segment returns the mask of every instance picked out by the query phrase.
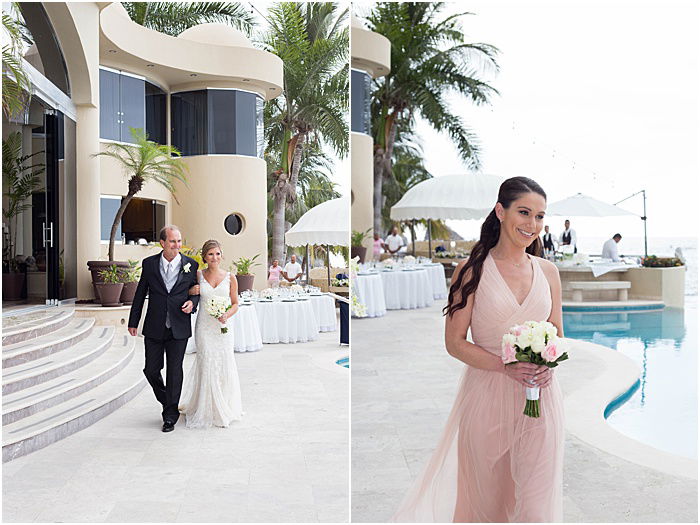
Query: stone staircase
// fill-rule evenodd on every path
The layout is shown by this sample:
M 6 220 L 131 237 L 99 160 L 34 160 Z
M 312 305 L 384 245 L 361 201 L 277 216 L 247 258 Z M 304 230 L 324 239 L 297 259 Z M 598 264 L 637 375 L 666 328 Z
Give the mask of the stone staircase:
M 142 359 L 134 358 L 139 339 L 129 336 L 125 329 L 108 326 L 97 326 L 93 318 L 76 318 L 72 307 L 54 307 L 42 310 L 3 316 L 2 351 L 2 434 L 3 463 L 46 446 L 83 429 L 122 406 L 136 395 L 146 384 L 142 371 Z

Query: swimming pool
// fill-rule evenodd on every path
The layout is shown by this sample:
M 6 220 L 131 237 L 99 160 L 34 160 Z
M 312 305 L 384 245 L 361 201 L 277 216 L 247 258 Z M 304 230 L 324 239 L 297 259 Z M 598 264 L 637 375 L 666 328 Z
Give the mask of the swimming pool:
M 609 424 L 622 433 L 661 450 L 691 458 L 697 458 L 697 296 L 686 296 L 686 309 L 666 308 L 660 311 L 600 313 L 584 312 L 564 312 L 564 330 L 567 337 L 591 342 L 618 350 L 635 361 L 642 371 L 639 380 L 627 396 L 610 405 L 606 411 Z
M 349 356 L 340 359 L 336 361 L 336 365 L 337 364 L 346 368 L 349 368 Z

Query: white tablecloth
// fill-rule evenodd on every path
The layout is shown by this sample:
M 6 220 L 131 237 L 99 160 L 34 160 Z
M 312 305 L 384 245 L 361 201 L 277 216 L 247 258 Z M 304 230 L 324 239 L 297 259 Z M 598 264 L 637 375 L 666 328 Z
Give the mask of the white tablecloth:
M 366 306 L 367 317 L 378 317 L 386 314 L 386 306 L 383 285 L 381 277 L 378 273 L 374 273 L 367 275 L 362 275 L 358 274 L 354 279 L 352 284 L 354 293 L 357 295 L 359 302 Z
M 427 269 L 416 269 L 414 270 L 403 270 L 383 271 L 379 272 L 383 283 L 386 306 L 387 310 L 398 309 L 410 309 L 426 307 L 432 304 L 433 300 L 433 286 Z
M 419 267 L 426 269 L 430 276 L 433 293 L 433 297 L 435 300 L 447 298 L 447 290 L 444 266 L 440 263 L 429 264 L 422 265 Z
M 234 352 L 248 352 L 260 350 L 263 345 L 262 338 L 257 316 L 253 305 L 247 305 L 239 304 L 239 309 L 232 319 L 232 328 L 234 335 Z M 196 346 L 194 337 L 191 337 L 188 341 L 186 353 L 191 353 L 196 352 Z M 191 316 L 192 322 L 192 333 L 194 333 L 196 318 L 200 311 L 199 308 L 197 312 Z M 204 312 L 203 315 L 208 315 Z
M 254 303 L 262 336 L 263 343 L 291 343 L 312 341 L 318 339 L 319 327 L 311 300 L 290 302 L 279 301 L 265 302 L 259 301 Z
M 335 331 L 337 327 L 335 301 L 333 297 L 327 294 L 323 294 L 321 295 L 309 295 L 312 305 L 319 327 L 320 332 L 326 332 Z

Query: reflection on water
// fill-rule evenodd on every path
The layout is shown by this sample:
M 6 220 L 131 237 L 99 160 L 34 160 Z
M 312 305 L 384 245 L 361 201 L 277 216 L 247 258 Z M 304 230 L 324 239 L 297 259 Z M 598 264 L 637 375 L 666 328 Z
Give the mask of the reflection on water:
M 585 313 L 571 312 L 564 313 L 564 329 L 567 337 L 592 342 L 621 351 L 636 362 L 641 370 L 639 389 L 617 410 L 610 415 L 608 422 L 615 428 L 626 435 L 660 449 L 688 457 L 697 458 L 697 297 L 686 297 L 686 309 L 669 308 L 656 312 L 626 313 Z

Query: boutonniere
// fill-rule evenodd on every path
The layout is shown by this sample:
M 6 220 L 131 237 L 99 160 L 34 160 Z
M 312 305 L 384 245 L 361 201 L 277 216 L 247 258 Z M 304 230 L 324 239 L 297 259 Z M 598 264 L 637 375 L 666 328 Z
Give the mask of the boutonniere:
M 183 266 L 183 272 L 185 273 L 189 273 L 190 271 L 191 263 L 188 263 Z

